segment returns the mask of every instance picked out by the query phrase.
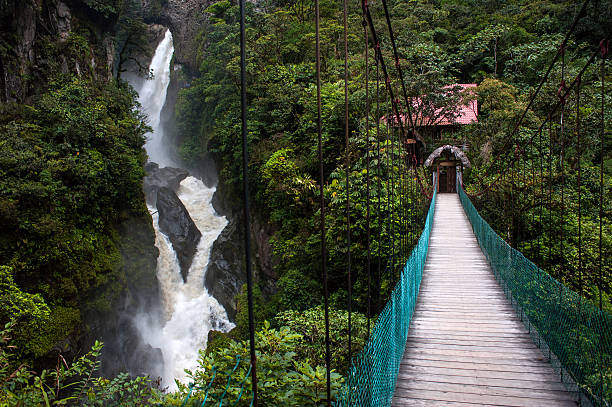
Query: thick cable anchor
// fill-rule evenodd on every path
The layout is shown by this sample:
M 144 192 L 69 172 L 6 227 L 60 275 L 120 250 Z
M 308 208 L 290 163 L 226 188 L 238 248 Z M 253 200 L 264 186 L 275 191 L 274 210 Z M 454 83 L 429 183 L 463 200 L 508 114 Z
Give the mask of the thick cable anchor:
M 557 92 L 557 95 L 562 105 L 565 105 L 567 100 L 566 101 L 567 94 L 566 96 L 567 88 L 566 83 L 564 79 L 562 79 L 559 88 Z
M 605 39 L 602 39 L 599 44 L 600 48 L 601 56 L 605 58 L 607 55 L 609 51 L 609 40 Z

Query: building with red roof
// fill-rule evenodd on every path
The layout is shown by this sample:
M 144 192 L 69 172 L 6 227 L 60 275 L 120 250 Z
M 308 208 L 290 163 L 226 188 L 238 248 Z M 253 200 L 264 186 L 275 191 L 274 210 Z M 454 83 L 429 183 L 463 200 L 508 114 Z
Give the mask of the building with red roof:
M 431 143 L 455 132 L 459 126 L 470 124 L 478 122 L 478 105 L 475 91 L 478 85 L 473 84 L 457 84 L 444 86 L 441 92 L 413 99 L 411 108 L 412 120 L 419 136 L 426 142 Z M 400 117 L 405 127 L 409 128 L 411 125 L 406 114 L 401 114 Z M 395 117 L 392 117 L 391 123 L 396 122 Z

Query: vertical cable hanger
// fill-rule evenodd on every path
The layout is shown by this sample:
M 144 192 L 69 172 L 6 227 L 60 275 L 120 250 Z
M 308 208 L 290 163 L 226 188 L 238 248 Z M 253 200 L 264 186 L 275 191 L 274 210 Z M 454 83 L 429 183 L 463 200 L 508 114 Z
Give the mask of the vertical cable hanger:
M 391 218 L 391 198 L 390 193 L 391 189 L 390 180 L 390 158 L 389 145 L 391 137 L 392 127 L 392 119 L 387 121 L 387 127 L 385 137 L 385 149 L 386 171 L 385 177 L 386 185 L 386 199 L 387 203 L 386 208 L 386 231 L 389 244 L 388 252 L 386 254 L 386 271 L 391 270 L 391 274 L 390 278 L 392 279 L 391 253 L 392 248 Z M 390 101 L 387 104 L 387 111 L 390 112 Z
M 535 168 L 535 156 L 534 152 L 535 148 L 535 144 L 530 144 L 531 158 L 529 168 L 531 184 L 531 224 L 532 229 L 535 225 L 536 201 L 536 188 L 535 181 L 536 177 Z M 536 262 L 535 251 L 535 240 L 532 236 L 529 246 L 529 251 L 531 254 L 531 259 Z
M 602 263 L 603 259 L 602 254 L 602 240 L 603 218 L 603 203 L 604 185 L 603 181 L 604 167 L 604 157 L 605 123 L 604 111 L 605 105 L 605 63 L 606 57 L 609 51 L 609 40 L 603 38 L 600 43 L 601 61 L 601 108 L 600 112 L 601 118 L 600 147 L 600 165 L 599 200 L 599 240 L 598 245 L 599 265 L 598 281 L 599 295 L 599 309 L 602 310 L 603 270 Z M 599 371 L 600 381 L 600 398 L 603 399 L 604 392 L 603 387 L 603 371 L 604 367 L 601 352 L 599 361 L 600 367 Z
M 346 215 L 347 259 L 347 271 L 348 303 L 348 370 L 350 370 L 352 355 L 352 291 L 351 258 L 351 232 L 350 209 L 350 184 L 349 180 L 350 172 L 350 151 L 349 128 L 348 81 L 348 45 L 347 0 L 343 0 L 344 51 L 344 80 L 345 138 L 345 145 L 346 187 Z
M 540 186 L 539 209 L 539 220 L 540 232 L 538 235 L 538 263 L 543 266 L 542 242 L 543 237 L 544 233 L 543 222 L 543 210 L 544 188 L 543 162 L 544 156 L 544 150 L 542 142 L 542 134 L 543 130 L 542 127 L 539 131 L 539 139 L 538 146 L 539 152 L 540 174 L 539 178 L 540 180 Z M 550 117 L 547 118 L 550 120 Z
M 330 347 L 329 324 L 329 301 L 328 280 L 326 262 L 326 244 L 325 221 L 324 178 L 323 158 L 322 149 L 322 126 L 321 103 L 321 85 L 320 40 L 320 19 L 319 0 L 315 0 L 315 29 L 316 77 L 317 111 L 318 156 L 319 164 L 319 188 L 320 210 L 320 228 L 321 250 L 321 267 L 324 291 L 325 337 L 326 383 L 326 403 L 328 407 L 331 407 L 331 366 Z
M 561 48 L 561 81 L 558 93 L 561 104 L 560 123 L 560 173 L 561 181 L 560 192 L 561 196 L 560 219 L 560 250 L 559 252 L 561 257 L 560 268 L 560 276 L 563 276 L 565 271 L 564 239 L 564 235 L 565 195 L 564 191 L 565 181 L 564 167 L 565 155 L 565 136 L 564 132 L 565 128 L 565 106 L 566 102 L 565 95 L 566 90 L 565 77 L 565 48 Z
M 552 274 L 552 255 L 553 233 L 552 210 L 553 202 L 552 204 L 553 182 L 553 169 L 552 165 L 553 147 L 552 116 L 549 122 L 549 137 L 548 160 L 548 181 L 549 185 L 548 198 L 548 239 L 547 241 L 548 245 L 548 249 L 547 264 L 549 268 L 548 272 Z
M 378 189 L 377 216 L 378 242 L 377 247 L 377 296 L 376 313 L 380 312 L 381 308 L 381 268 L 382 254 L 381 250 L 382 242 L 382 208 L 381 204 L 382 186 L 381 158 L 380 135 L 380 84 L 380 77 L 378 55 L 375 53 L 376 65 L 376 114 L 377 164 L 377 191 Z
M 371 238 L 370 215 L 370 139 L 369 135 L 370 123 L 370 117 L 369 82 L 368 34 L 367 23 L 364 16 L 363 24 L 364 36 L 364 48 L 365 70 L 366 107 L 366 157 L 366 229 L 367 239 L 366 243 L 367 257 L 367 305 L 367 336 L 369 339 L 370 331 L 371 307 Z M 364 13 L 365 13 L 365 0 L 362 1 Z
M 249 326 L 249 340 L 252 374 L 253 406 L 258 407 L 257 376 L 256 354 L 255 347 L 255 333 L 253 309 L 252 278 L 251 243 L 250 238 L 250 223 L 248 163 L 247 117 L 246 48 L 245 21 L 245 0 L 240 0 L 240 50 L 241 66 L 240 70 L 241 86 L 241 116 L 242 138 L 242 156 L 243 160 L 242 164 L 243 186 L 244 234 L 246 262 L 247 286 Z
M 390 163 L 391 179 L 390 183 L 391 187 L 390 206 L 390 225 L 391 247 L 391 267 L 392 277 L 395 278 L 396 266 L 396 256 L 395 223 L 395 150 L 395 143 L 396 131 L 394 131 L 394 127 L 392 125 L 390 139 L 391 144 L 390 159 Z M 393 287 L 397 281 L 393 281 Z
M 579 284 L 578 307 L 578 325 L 580 326 L 582 307 L 583 286 L 582 265 L 582 219 L 581 214 L 582 210 L 581 205 L 581 185 L 582 181 L 581 156 L 581 150 L 580 107 L 580 92 L 581 78 L 579 75 L 576 88 L 576 119 L 577 153 L 577 178 L 578 200 L 578 264 Z M 578 355 L 580 355 L 581 344 L 580 337 L 580 329 L 576 329 L 576 343 L 578 351 Z M 580 356 L 578 362 L 580 365 Z

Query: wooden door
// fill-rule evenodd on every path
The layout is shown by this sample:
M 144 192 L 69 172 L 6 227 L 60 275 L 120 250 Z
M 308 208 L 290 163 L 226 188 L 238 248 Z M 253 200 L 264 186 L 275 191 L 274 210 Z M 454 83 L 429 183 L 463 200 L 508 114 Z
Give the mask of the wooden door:
M 439 191 L 437 192 L 444 193 L 449 192 L 448 189 L 448 170 L 446 167 L 442 167 L 441 169 L 440 167 L 439 182 Z
M 447 187 L 446 192 L 452 193 L 456 193 L 456 168 L 454 167 L 448 167 L 447 170 L 447 177 L 446 175 Z

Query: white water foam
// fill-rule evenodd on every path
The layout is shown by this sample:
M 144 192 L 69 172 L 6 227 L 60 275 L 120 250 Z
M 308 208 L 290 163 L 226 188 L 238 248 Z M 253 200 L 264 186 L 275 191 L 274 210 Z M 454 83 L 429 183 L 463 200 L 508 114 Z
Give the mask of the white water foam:
M 178 195 L 185 206 L 202 235 L 187 277 L 187 282 L 183 282 L 177 257 L 167 236 L 159 231 L 158 222 L 158 214 L 154 212 L 153 217 L 156 234 L 156 245 L 159 249 L 157 274 L 161 289 L 164 312 L 164 325 L 159 327 L 139 325 L 152 346 L 162 350 L 164 365 L 162 380 L 163 385 L 174 389 L 174 378 L 183 381 L 185 377 L 184 369 L 194 370 L 197 366 L 198 350 L 205 348 L 210 330 L 227 331 L 235 327 L 228 319 L 225 309 L 209 294 L 204 285 L 204 280 L 213 243 L 228 223 L 226 218 L 216 214 L 211 204 L 215 188 L 207 188 L 202 181 L 193 177 L 187 177 L 181 184 Z
M 208 292 L 204 284 L 204 280 L 213 243 L 228 223 L 227 218 L 217 215 L 211 203 L 215 188 L 208 188 L 201 180 L 190 176 L 183 180 L 177 193 L 202 235 L 198 245 L 185 283 L 181 277 L 178 259 L 170 241 L 159 229 L 157 208 L 149 207 L 156 235 L 156 245 L 159 250 L 157 262 L 157 277 L 160 284 L 161 300 L 164 314 L 161 323 L 157 323 L 146 311 L 135 317 L 135 322 L 143 337 L 152 347 L 161 349 L 164 363 L 162 377 L 162 386 L 172 390 L 177 389 L 174 380 L 185 381 L 185 369 L 193 370 L 197 367 L 198 351 L 205 348 L 210 330 L 227 331 L 235 327 L 228 319 L 225 309 Z M 150 67 L 154 72 L 154 79 L 145 82 L 139 91 L 140 101 L 144 111 L 149 117 L 153 132 L 149 133 L 145 147 L 151 161 L 158 163 L 161 167 L 175 164 L 168 156 L 160 126 L 160 116 L 166 97 L 170 76 L 169 66 L 174 51 L 172 37 L 168 29 L 163 40 L 157 48 Z
M 146 139 L 145 148 L 148 154 L 150 161 L 158 163 L 160 167 L 171 166 L 177 166 L 169 157 L 165 143 L 163 130 L 160 125 L 162 109 L 166 100 L 168 86 L 170 82 L 170 64 L 174 51 L 172 34 L 167 30 L 163 39 L 157 47 L 149 68 L 153 73 L 153 79 L 144 81 L 142 87 L 138 89 L 139 99 L 143 109 L 149 120 L 148 124 L 153 128 L 153 132 L 145 135 Z

